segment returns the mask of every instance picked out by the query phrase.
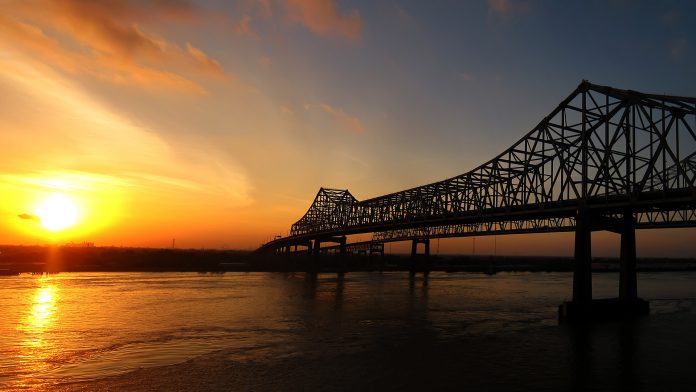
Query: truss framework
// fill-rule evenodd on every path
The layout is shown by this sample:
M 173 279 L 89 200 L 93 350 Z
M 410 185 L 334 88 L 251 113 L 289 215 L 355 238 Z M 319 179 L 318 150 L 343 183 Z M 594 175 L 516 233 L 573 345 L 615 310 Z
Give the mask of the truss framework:
M 581 205 L 609 215 L 626 210 L 667 221 L 677 216 L 671 212 L 690 210 L 686 224 L 696 224 L 693 211 L 696 206 L 696 98 L 648 94 L 602 86 L 583 81 L 567 98 L 526 135 L 506 151 L 471 171 L 446 180 L 362 201 L 355 199 L 349 191 L 321 188 L 307 213 L 291 227 L 290 236 L 276 243 L 281 246 L 289 241 L 330 235 L 374 232 L 377 240 L 384 233 L 402 230 L 443 230 L 447 227 L 467 227 L 451 235 L 478 235 L 497 232 L 566 231 L 573 227 L 575 211 Z
M 497 221 L 478 223 L 392 230 L 373 233 L 373 241 L 384 242 L 390 242 L 426 238 L 441 238 L 489 235 L 558 232 L 575 231 L 575 218 L 569 217 L 555 218 L 529 219 L 510 221 Z M 686 210 L 643 212 L 635 214 L 637 229 L 689 227 L 696 221 L 696 209 Z M 618 215 L 611 214 L 607 217 L 619 219 Z

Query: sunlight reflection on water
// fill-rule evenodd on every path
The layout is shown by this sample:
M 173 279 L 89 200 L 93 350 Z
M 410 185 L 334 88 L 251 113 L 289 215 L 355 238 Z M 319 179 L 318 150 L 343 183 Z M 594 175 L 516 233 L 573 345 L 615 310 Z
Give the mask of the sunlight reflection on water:
M 331 350 L 345 354 L 379 348 L 384 344 L 404 344 L 415 336 L 424 341 L 456 341 L 463 338 L 525 333 L 529 329 L 556 328 L 556 306 L 570 295 L 571 274 L 565 273 L 501 273 L 496 275 L 432 273 L 427 281 L 420 276 L 413 280 L 403 273 L 375 273 L 323 274 L 313 277 L 300 274 L 260 273 L 197 274 L 193 273 L 64 273 L 59 275 L 3 277 L 0 307 L 5 315 L 0 324 L 0 389 L 33 390 L 59 382 L 95 379 L 136 369 L 178 363 L 224 348 L 229 358 L 240 361 L 261 361 L 298 355 L 315 356 Z M 653 313 L 692 312 L 696 273 L 652 273 L 640 275 L 641 294 L 653 300 Z M 618 280 L 616 274 L 603 274 L 595 276 L 595 296 L 614 296 Z
M 17 325 L 17 330 L 21 339 L 17 349 L 17 356 L 19 367 L 27 370 L 34 374 L 47 372 L 52 367 L 48 359 L 58 350 L 53 344 L 53 339 L 57 323 L 57 313 L 58 290 L 53 278 L 48 276 L 41 276 L 36 283 L 38 287 L 33 291 L 28 309 L 23 311 L 24 317 Z M 21 377 L 16 385 L 20 386 L 29 385 Z

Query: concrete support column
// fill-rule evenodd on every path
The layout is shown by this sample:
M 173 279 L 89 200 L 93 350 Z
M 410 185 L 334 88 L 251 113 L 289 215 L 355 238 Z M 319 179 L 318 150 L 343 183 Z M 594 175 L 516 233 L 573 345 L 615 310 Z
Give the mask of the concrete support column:
M 637 284 L 636 261 L 636 250 L 635 221 L 631 211 L 625 211 L 623 217 L 623 229 L 621 233 L 620 268 L 619 298 L 622 300 L 633 300 L 637 299 Z
M 321 242 L 319 239 L 315 239 L 314 241 L 313 250 L 313 254 L 318 256 L 320 253 L 321 246 Z
M 412 240 L 411 267 L 410 269 L 412 274 L 418 271 L 429 271 L 430 267 L 429 252 L 430 254 L 430 240 L 426 238 L 427 239 L 416 239 Z M 422 254 L 418 254 L 418 244 L 424 244 L 424 249 Z
M 575 265 L 573 279 L 573 302 L 580 303 L 589 303 L 592 299 L 591 253 L 591 226 L 589 210 L 586 206 L 582 206 L 577 209 L 576 218 L 575 245 Z
M 430 250 L 430 240 L 426 238 L 427 239 L 416 239 L 412 240 L 412 247 L 411 256 L 415 256 L 418 255 L 418 244 L 424 244 L 424 253 L 421 255 L 428 256 L 429 256 Z
M 340 255 L 346 255 L 347 253 L 347 240 L 345 236 L 342 236 L 339 242 L 339 251 Z

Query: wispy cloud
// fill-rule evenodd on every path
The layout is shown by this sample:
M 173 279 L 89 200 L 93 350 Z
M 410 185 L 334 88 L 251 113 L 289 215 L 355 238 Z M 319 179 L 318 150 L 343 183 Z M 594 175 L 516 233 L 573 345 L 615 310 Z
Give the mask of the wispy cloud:
M 218 194 L 232 204 L 240 205 L 249 203 L 251 187 L 244 172 L 236 163 L 209 150 L 190 151 L 175 142 L 162 138 L 156 131 L 125 118 L 85 93 L 77 86 L 53 71 L 15 58 L 0 58 L 0 67 L 6 71 L 0 76 L 0 80 L 9 87 L 8 93 L 19 92 L 42 110 L 43 117 L 21 119 L 0 124 L 0 142 L 14 153 L 6 153 L 0 167 L 4 174 L 0 179 L 5 180 L 14 172 L 14 178 L 33 178 L 23 174 L 49 167 L 76 174 L 67 183 L 84 184 L 87 177 L 92 182 L 96 178 L 108 179 L 110 186 L 122 188 L 135 187 L 161 192 L 165 189 L 176 188 L 183 191 Z M 40 183 L 30 181 L 22 186 L 62 189 L 66 185 L 60 182 Z M 26 137 L 12 130 L 26 129 L 32 132 L 32 143 L 27 144 Z M 79 173 L 88 173 L 80 178 Z M 52 178 L 43 175 L 38 178 Z M 26 156 L 34 156 L 30 161 Z
M 676 10 L 669 10 L 659 16 L 659 21 L 664 25 L 670 28 L 674 28 L 680 25 L 681 17 L 680 13 Z
M 294 115 L 294 111 L 287 106 L 283 105 L 281 105 L 280 108 L 281 113 L 288 115 Z
M 252 18 L 249 14 L 245 14 L 234 24 L 233 28 L 234 32 L 238 35 L 252 37 L 257 38 L 258 34 L 252 26 Z
M 532 2 L 528 0 L 487 0 L 489 11 L 489 16 L 508 17 L 514 14 L 521 13 L 527 13 L 531 11 L 533 6 Z
M 488 0 L 489 9 L 494 12 L 499 13 L 506 13 L 510 12 L 511 8 L 511 4 L 510 0 Z
M 687 55 L 689 51 L 689 42 L 686 38 L 682 37 L 678 38 L 672 40 L 669 44 L 669 53 L 672 60 L 676 62 L 682 61 Z
M 146 26 L 154 21 L 178 24 L 189 23 L 199 18 L 197 10 L 186 2 L 178 1 L 111 2 L 66 0 L 40 0 L 31 2 L 11 1 L 0 6 L 0 39 L 6 45 L 74 74 L 85 74 L 115 83 L 123 83 L 151 87 L 161 87 L 199 93 L 203 93 L 204 89 L 185 74 L 192 73 L 221 79 L 229 77 L 220 63 L 190 42 L 179 44 L 146 30 Z
M 314 108 L 317 108 L 323 112 L 331 116 L 336 123 L 342 128 L 354 132 L 361 133 L 365 131 L 365 128 L 362 122 L 358 117 L 348 114 L 342 109 L 334 107 L 326 103 L 322 103 L 315 105 L 305 104 L 305 109 L 310 110 Z
M 341 13 L 339 10 L 335 0 L 284 0 L 287 16 L 292 21 L 301 24 L 314 33 L 323 36 L 335 35 L 340 36 L 350 41 L 357 41 L 361 39 L 364 23 L 362 17 L 357 9 L 353 9 L 346 13 Z
M 261 56 L 258 61 L 259 65 L 264 68 L 267 69 L 272 66 L 272 59 L 268 56 Z
M 21 219 L 35 221 L 39 221 L 41 220 L 38 216 L 27 213 L 23 213 L 18 215 L 18 217 Z
M 458 74 L 457 77 L 460 81 L 467 82 L 471 82 L 475 80 L 476 79 L 475 75 L 469 72 L 462 72 Z

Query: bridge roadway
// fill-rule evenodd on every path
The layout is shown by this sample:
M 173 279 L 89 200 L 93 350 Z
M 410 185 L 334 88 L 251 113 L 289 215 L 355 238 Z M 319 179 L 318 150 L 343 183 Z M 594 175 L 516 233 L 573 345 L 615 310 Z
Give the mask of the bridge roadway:
M 430 238 L 504 234 L 575 231 L 575 267 L 572 302 L 566 307 L 588 309 L 591 299 L 591 231 L 608 230 L 621 234 L 620 300 L 644 306 L 637 297 L 635 269 L 635 228 L 696 227 L 696 98 L 649 94 L 598 85 L 584 81 L 534 128 L 510 148 L 482 165 L 464 174 L 438 182 L 358 202 L 348 190 L 321 188 L 306 214 L 291 227 L 289 236 L 275 239 L 261 246 L 260 251 L 298 251 L 301 246 L 316 255 L 323 250 L 336 250 L 340 253 L 362 249 L 370 253 L 379 253 L 385 242 L 411 240 L 414 255 L 422 242 L 427 253 Z M 348 244 L 346 235 L 372 233 L 372 240 Z M 322 248 L 322 242 L 339 244 Z

